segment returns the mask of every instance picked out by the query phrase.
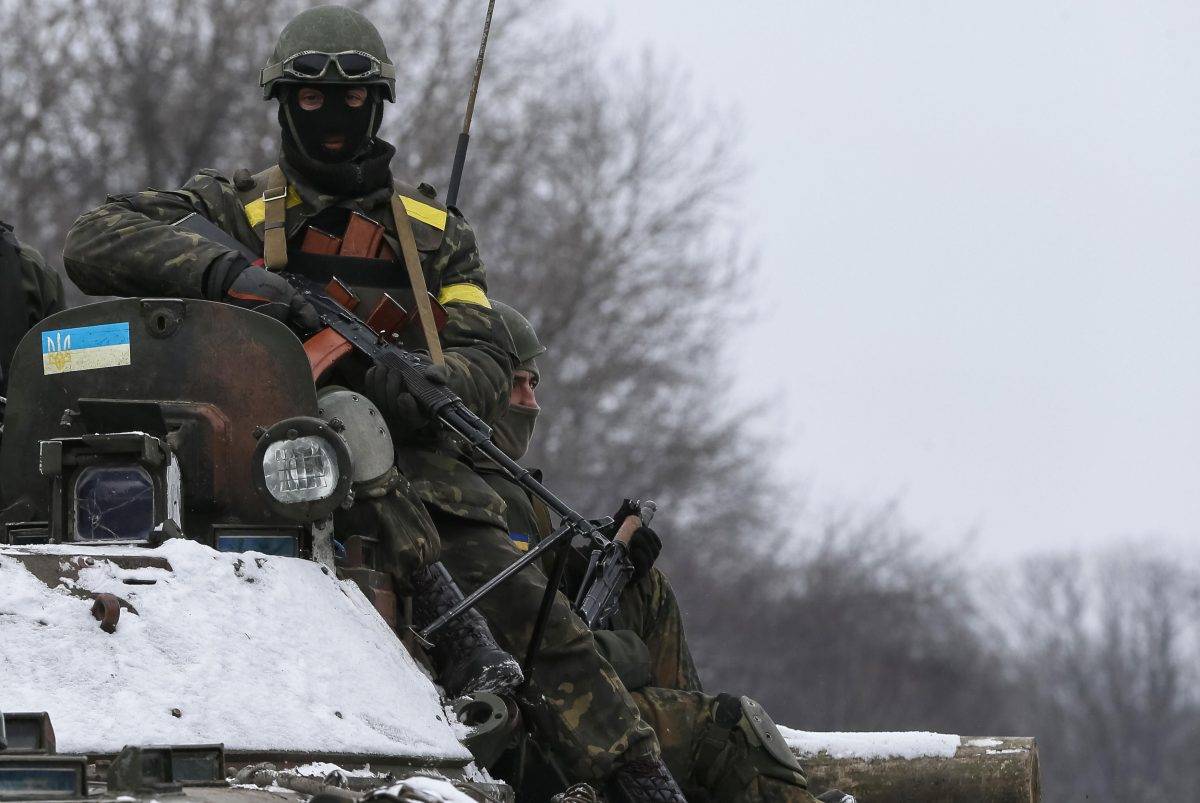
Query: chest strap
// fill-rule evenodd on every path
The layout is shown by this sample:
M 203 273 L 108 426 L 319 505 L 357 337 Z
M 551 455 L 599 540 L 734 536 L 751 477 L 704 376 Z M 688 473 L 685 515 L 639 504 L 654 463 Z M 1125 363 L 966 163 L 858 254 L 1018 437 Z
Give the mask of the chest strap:
M 438 329 L 423 272 L 409 215 L 399 194 L 393 193 L 391 197 L 391 205 L 403 258 L 413 293 L 423 334 L 432 362 L 436 365 L 444 365 L 445 361 L 438 333 Z
M 267 185 L 262 197 L 264 208 L 263 253 L 265 266 L 272 270 L 283 270 L 288 264 L 286 225 L 286 201 L 288 193 L 288 184 L 281 168 L 277 164 L 267 171 Z

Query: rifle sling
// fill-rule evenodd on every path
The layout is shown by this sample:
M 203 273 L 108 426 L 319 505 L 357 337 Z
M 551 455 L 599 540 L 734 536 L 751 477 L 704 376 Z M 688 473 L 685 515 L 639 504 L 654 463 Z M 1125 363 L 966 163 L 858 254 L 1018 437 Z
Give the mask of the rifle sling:
M 409 282 L 412 289 L 422 330 L 432 362 L 436 365 L 444 365 L 445 361 L 429 296 L 409 215 L 399 195 L 393 193 L 391 200 L 392 209 L 403 260 L 409 276 Z
M 262 197 L 264 205 L 263 256 L 265 265 L 268 269 L 277 271 L 285 269 L 288 264 L 288 256 L 286 226 L 286 201 L 288 190 L 287 180 L 282 170 L 277 164 L 266 171 L 267 185 Z

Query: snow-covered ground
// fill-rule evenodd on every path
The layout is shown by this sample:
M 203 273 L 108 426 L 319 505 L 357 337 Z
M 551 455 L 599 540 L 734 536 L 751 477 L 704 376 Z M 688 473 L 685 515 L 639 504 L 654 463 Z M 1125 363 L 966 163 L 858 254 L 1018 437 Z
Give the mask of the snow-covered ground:
M 97 559 L 92 567 L 81 569 L 77 585 L 88 592 L 108 592 L 129 601 L 138 612 L 123 611 L 115 634 L 104 633 L 90 613 L 91 600 L 72 596 L 65 587 L 47 587 L 11 556 L 20 553 L 65 554 L 80 551 L 66 546 L 0 547 L 0 710 L 50 712 L 60 752 L 116 752 L 125 744 L 222 742 L 230 749 L 365 753 L 470 761 L 470 755 L 458 742 L 433 686 L 353 582 L 340 582 L 310 561 L 261 555 L 220 553 L 194 542 L 173 539 L 154 551 L 117 546 L 87 553 Z M 120 570 L 103 555 L 160 555 L 173 569 Z M 153 585 L 127 584 L 129 580 L 154 581 Z
M 927 732 L 806 732 L 780 726 L 780 730 L 789 747 L 803 757 L 825 753 L 835 759 L 903 759 L 908 760 L 927 757 L 953 757 L 960 745 L 960 736 Z

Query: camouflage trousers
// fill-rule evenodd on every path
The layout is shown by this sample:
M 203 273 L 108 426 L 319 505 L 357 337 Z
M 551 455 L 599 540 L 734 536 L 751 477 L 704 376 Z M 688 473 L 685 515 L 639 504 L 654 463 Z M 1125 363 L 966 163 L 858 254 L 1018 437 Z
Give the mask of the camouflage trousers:
M 599 654 L 591 633 L 571 609 L 563 594 L 556 594 L 530 685 L 543 699 L 533 717 L 541 739 L 550 743 L 566 774 L 574 780 L 605 780 L 620 761 L 659 755 L 658 740 L 611 667 Z M 505 531 L 500 528 L 432 511 L 434 521 L 442 541 L 441 561 L 465 593 L 470 593 L 521 556 Z M 520 659 L 527 650 L 547 580 L 537 566 L 529 566 L 482 601 L 479 606 L 500 645 Z
M 723 727 L 717 714 L 720 698 L 700 692 L 651 687 L 631 692 L 644 718 L 650 723 L 658 737 L 664 760 L 691 803 L 814 803 L 804 776 L 795 766 L 787 767 L 767 751 L 741 721 L 731 727 Z M 727 704 L 739 704 L 727 696 Z
M 703 691 L 695 664 L 685 638 L 682 613 L 674 592 L 665 574 L 655 567 L 648 574 L 635 583 L 628 584 L 621 595 L 620 608 L 613 621 L 613 630 L 629 630 L 636 634 L 645 645 L 649 654 L 649 686 L 688 691 Z
M 685 637 L 681 610 L 669 581 L 662 572 L 654 568 L 646 577 L 626 587 L 622 595 L 620 612 L 614 618 L 613 629 L 633 631 L 644 643 L 649 656 L 649 671 L 643 674 L 647 684 L 630 690 L 644 719 L 653 727 L 659 741 L 664 760 L 691 802 L 706 801 L 725 803 L 812 803 L 805 778 L 795 765 L 787 767 L 765 749 L 752 730 L 739 723 L 725 728 L 716 714 L 719 697 L 702 693 L 699 677 Z M 623 676 L 637 674 L 631 668 L 619 666 L 623 658 L 618 656 L 611 659 Z M 726 695 L 726 710 L 737 710 L 741 703 Z M 637 660 L 629 654 L 625 660 Z

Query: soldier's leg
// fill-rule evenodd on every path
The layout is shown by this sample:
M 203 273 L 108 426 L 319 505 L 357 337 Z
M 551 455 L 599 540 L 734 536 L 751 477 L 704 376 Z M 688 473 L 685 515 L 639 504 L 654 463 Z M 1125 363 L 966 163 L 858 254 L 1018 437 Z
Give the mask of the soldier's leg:
M 607 779 L 616 767 L 644 758 L 659 758 L 658 741 L 611 668 L 597 653 L 591 633 L 571 611 L 565 598 L 558 593 L 550 615 L 532 681 L 548 702 L 544 715 L 556 753 L 573 779 Z M 433 511 L 433 517 L 442 541 L 442 561 L 458 584 L 468 594 L 521 556 L 502 529 Z M 547 578 L 532 565 L 484 599 L 479 606 L 501 646 L 519 657 L 524 657 L 533 630 Z
M 619 612 L 614 619 L 613 629 L 632 629 L 647 646 L 650 657 L 651 680 L 649 686 L 700 692 L 702 688 L 696 667 L 685 638 L 682 614 L 674 592 L 666 576 L 658 568 L 654 568 L 638 582 L 627 585 L 622 593 Z
M 428 623 L 460 601 L 463 595 L 437 561 L 441 548 L 440 536 L 426 508 L 407 483 L 402 481 L 396 469 L 392 468 L 377 480 L 355 484 L 355 502 L 349 510 L 341 509 L 336 513 L 335 532 L 344 535 L 367 535 L 376 539 L 375 566 L 392 577 L 396 592 L 412 598 L 418 627 Z M 512 657 L 498 648 L 482 616 L 477 611 L 468 611 L 442 629 L 436 646 L 429 652 L 437 679 L 452 697 L 475 691 L 508 692 L 516 688 L 522 680 L 519 665 Z
M 341 508 L 335 511 L 335 532 L 338 536 L 365 535 L 377 540 L 376 568 L 391 575 L 400 594 L 411 594 L 411 577 L 418 571 L 437 561 L 441 550 L 439 535 L 424 505 L 394 468 L 375 480 L 354 484 L 354 504 L 348 509 Z
M 747 698 L 647 687 L 632 694 L 643 716 L 653 727 L 659 738 L 664 760 L 687 794 L 689 801 L 709 801 L 716 803 L 814 803 L 805 778 L 796 760 L 787 749 L 778 730 L 757 704 Z

